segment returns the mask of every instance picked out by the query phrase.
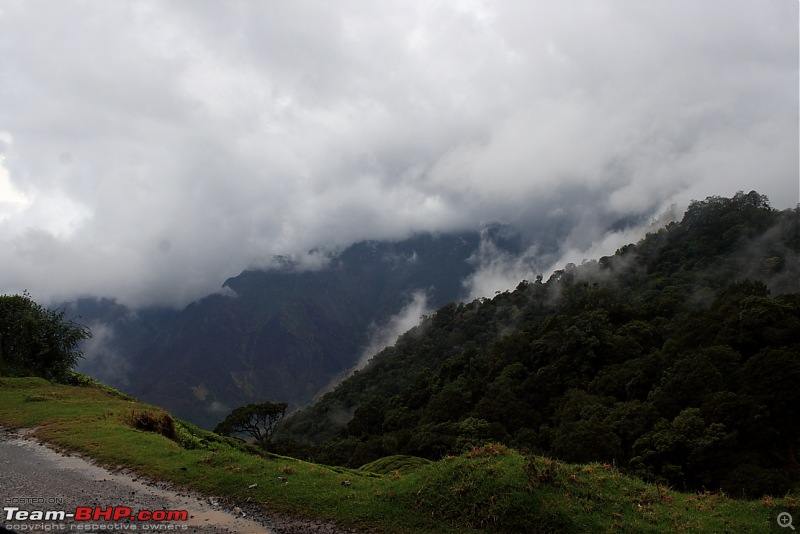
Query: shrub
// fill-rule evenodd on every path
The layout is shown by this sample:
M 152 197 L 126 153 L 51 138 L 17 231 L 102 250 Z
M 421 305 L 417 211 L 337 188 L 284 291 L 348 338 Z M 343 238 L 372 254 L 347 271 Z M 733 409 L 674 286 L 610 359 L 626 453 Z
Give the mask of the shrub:
M 145 411 L 133 411 L 130 418 L 129 424 L 135 429 L 149 432 L 154 432 L 166 437 L 176 442 L 180 442 L 178 431 L 174 420 L 167 412 Z

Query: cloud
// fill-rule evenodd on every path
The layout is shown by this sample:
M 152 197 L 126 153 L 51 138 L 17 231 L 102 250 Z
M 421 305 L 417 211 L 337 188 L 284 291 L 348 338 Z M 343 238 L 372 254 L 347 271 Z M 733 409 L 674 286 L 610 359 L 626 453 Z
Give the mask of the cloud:
M 104 383 L 119 387 L 127 386 L 131 370 L 131 364 L 129 360 L 118 353 L 114 346 L 115 333 L 112 327 L 104 323 L 96 322 L 89 325 L 93 337 L 81 343 L 84 358 L 79 361 L 77 371 L 84 374 L 90 375 Z
M 523 226 L 540 252 L 553 253 L 542 234 L 571 239 L 577 247 L 590 247 L 615 220 L 655 214 L 691 199 L 757 189 L 783 209 L 798 201 L 797 3 L 655 1 L 635 6 L 605 1 L 569 6 L 559 2 L 305 2 L 154 2 L 92 4 L 36 0 L 4 3 L 0 17 L 0 258 L 4 268 L 0 292 L 28 290 L 41 300 L 107 295 L 134 306 L 155 303 L 180 305 L 218 289 L 222 281 L 247 267 L 265 265 L 275 253 L 296 257 L 317 246 L 332 249 L 360 239 L 398 238 L 415 231 L 466 229 L 497 221 Z
M 501 247 L 489 236 L 489 232 L 485 230 L 482 234 L 478 251 L 471 259 L 477 269 L 463 281 L 467 295 L 467 301 L 483 297 L 490 297 L 504 290 L 513 288 L 521 281 L 526 279 L 533 280 L 542 267 L 542 254 L 538 245 L 533 245 L 523 252 L 508 250 Z
M 434 311 L 428 306 L 426 293 L 421 289 L 412 294 L 409 302 L 395 315 L 391 317 L 382 325 L 373 325 L 369 343 L 363 350 L 360 360 L 354 369 L 361 369 L 371 357 L 387 347 L 394 345 L 400 335 L 419 325 L 423 316 L 428 315 Z
M 372 324 L 368 333 L 369 340 L 362 351 L 358 362 L 351 368 L 342 371 L 337 375 L 324 387 L 317 392 L 316 399 L 331 391 L 345 379 L 364 367 L 371 358 L 386 348 L 394 345 L 399 336 L 407 332 L 421 323 L 423 316 L 430 315 L 434 310 L 429 307 L 427 300 L 427 293 L 423 290 L 417 290 L 412 293 L 408 302 L 398 313 L 392 316 L 382 324 Z M 353 410 L 347 411 L 337 410 L 335 414 L 329 415 L 336 420 L 342 419 L 346 422 L 351 419 Z M 412 256 L 411 261 L 415 261 L 417 256 Z
M 27 208 L 32 200 L 23 192 L 16 188 L 10 179 L 8 171 L 4 166 L 3 161 L 4 157 L 0 156 L 0 221 L 8 219 L 13 215 Z

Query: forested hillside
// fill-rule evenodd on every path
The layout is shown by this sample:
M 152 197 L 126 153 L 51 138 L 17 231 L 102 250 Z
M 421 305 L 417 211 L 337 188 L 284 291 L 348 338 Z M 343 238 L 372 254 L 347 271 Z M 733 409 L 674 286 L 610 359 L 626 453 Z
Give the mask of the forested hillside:
M 574 462 L 603 461 L 646 479 L 690 489 L 720 489 L 733 496 L 782 493 L 800 481 L 797 453 L 800 436 L 800 303 L 798 268 L 800 241 L 798 210 L 775 211 L 764 196 L 751 192 L 693 202 L 682 219 L 609 256 L 556 270 L 548 280 L 523 281 L 516 289 L 491 298 L 444 306 L 371 360 L 368 366 L 310 407 L 288 419 L 279 435 L 281 451 L 325 463 L 357 466 L 389 454 L 409 454 L 435 459 L 484 442 L 496 442 Z

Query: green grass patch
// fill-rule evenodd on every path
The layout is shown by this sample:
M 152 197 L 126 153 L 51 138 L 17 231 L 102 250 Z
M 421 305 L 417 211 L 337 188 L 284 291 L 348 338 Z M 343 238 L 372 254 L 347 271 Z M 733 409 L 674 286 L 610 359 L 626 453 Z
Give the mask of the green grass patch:
M 402 474 L 413 472 L 418 470 L 431 463 L 431 461 L 423 458 L 405 455 L 392 455 L 371 462 L 360 467 L 359 470 L 373 473 L 386 475 L 395 473 Z
M 56 385 L 41 379 L 0 378 L 0 424 L 9 427 L 34 427 L 36 436 L 57 446 L 85 454 L 110 467 L 125 467 L 151 478 L 166 481 L 210 495 L 226 498 L 231 503 L 255 502 L 272 510 L 336 521 L 345 526 L 389 533 L 446 532 L 767 532 L 770 518 L 776 510 L 799 506 L 795 496 L 743 501 L 712 493 L 684 494 L 627 477 L 609 465 L 572 465 L 526 455 L 499 445 L 489 445 L 434 462 L 407 456 L 386 457 L 356 470 L 333 468 L 266 453 L 253 454 L 252 448 L 235 439 L 222 437 L 171 417 L 164 411 L 92 384 L 81 386 Z

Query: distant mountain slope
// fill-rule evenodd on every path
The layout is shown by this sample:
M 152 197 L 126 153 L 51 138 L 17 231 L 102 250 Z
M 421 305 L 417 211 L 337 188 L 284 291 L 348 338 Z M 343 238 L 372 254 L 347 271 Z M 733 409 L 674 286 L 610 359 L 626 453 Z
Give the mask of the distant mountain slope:
M 623 247 L 613 256 L 556 271 L 547 281 L 522 282 L 516 290 L 488 299 L 443 307 L 319 401 L 288 419 L 281 430 L 285 452 L 309 456 L 324 463 L 356 466 L 389 454 L 410 454 L 436 459 L 471 445 L 497 441 L 573 461 L 604 461 L 649 479 L 680 487 L 719 489 L 742 496 L 783 493 L 800 482 L 800 389 L 800 223 L 798 210 L 773 211 L 765 197 L 753 192 L 728 198 L 713 197 L 691 204 L 682 221 L 650 234 L 638 244 Z
M 139 358 L 141 354 L 162 328 L 172 320 L 179 312 L 173 309 L 156 307 L 133 310 L 111 299 L 82 298 L 75 301 L 55 306 L 66 309 L 69 315 L 89 327 L 92 333 L 92 339 L 83 345 L 84 358 L 78 362 L 77 370 L 121 390 L 128 389 L 133 374 L 140 371 Z
M 91 373 L 92 366 L 106 373 L 98 377 L 148 402 L 162 406 L 201 426 L 213 427 L 233 408 L 250 402 L 281 401 L 296 406 L 308 404 L 323 387 L 358 363 L 373 337 L 396 315 L 415 312 L 414 303 L 432 310 L 464 297 L 464 280 L 478 268 L 473 258 L 483 240 L 498 236 L 496 246 L 506 249 L 515 245 L 505 232 L 488 231 L 441 235 L 421 234 L 399 242 L 361 242 L 331 256 L 324 267 L 304 271 L 288 261 L 280 268 L 246 271 L 224 283 L 230 294 L 209 296 L 176 313 L 168 310 L 146 310 L 134 313 L 110 301 L 79 301 L 70 308 L 101 334 L 108 332 L 106 351 L 79 370 Z M 103 364 L 113 360 L 128 367 L 127 373 L 114 373 Z

